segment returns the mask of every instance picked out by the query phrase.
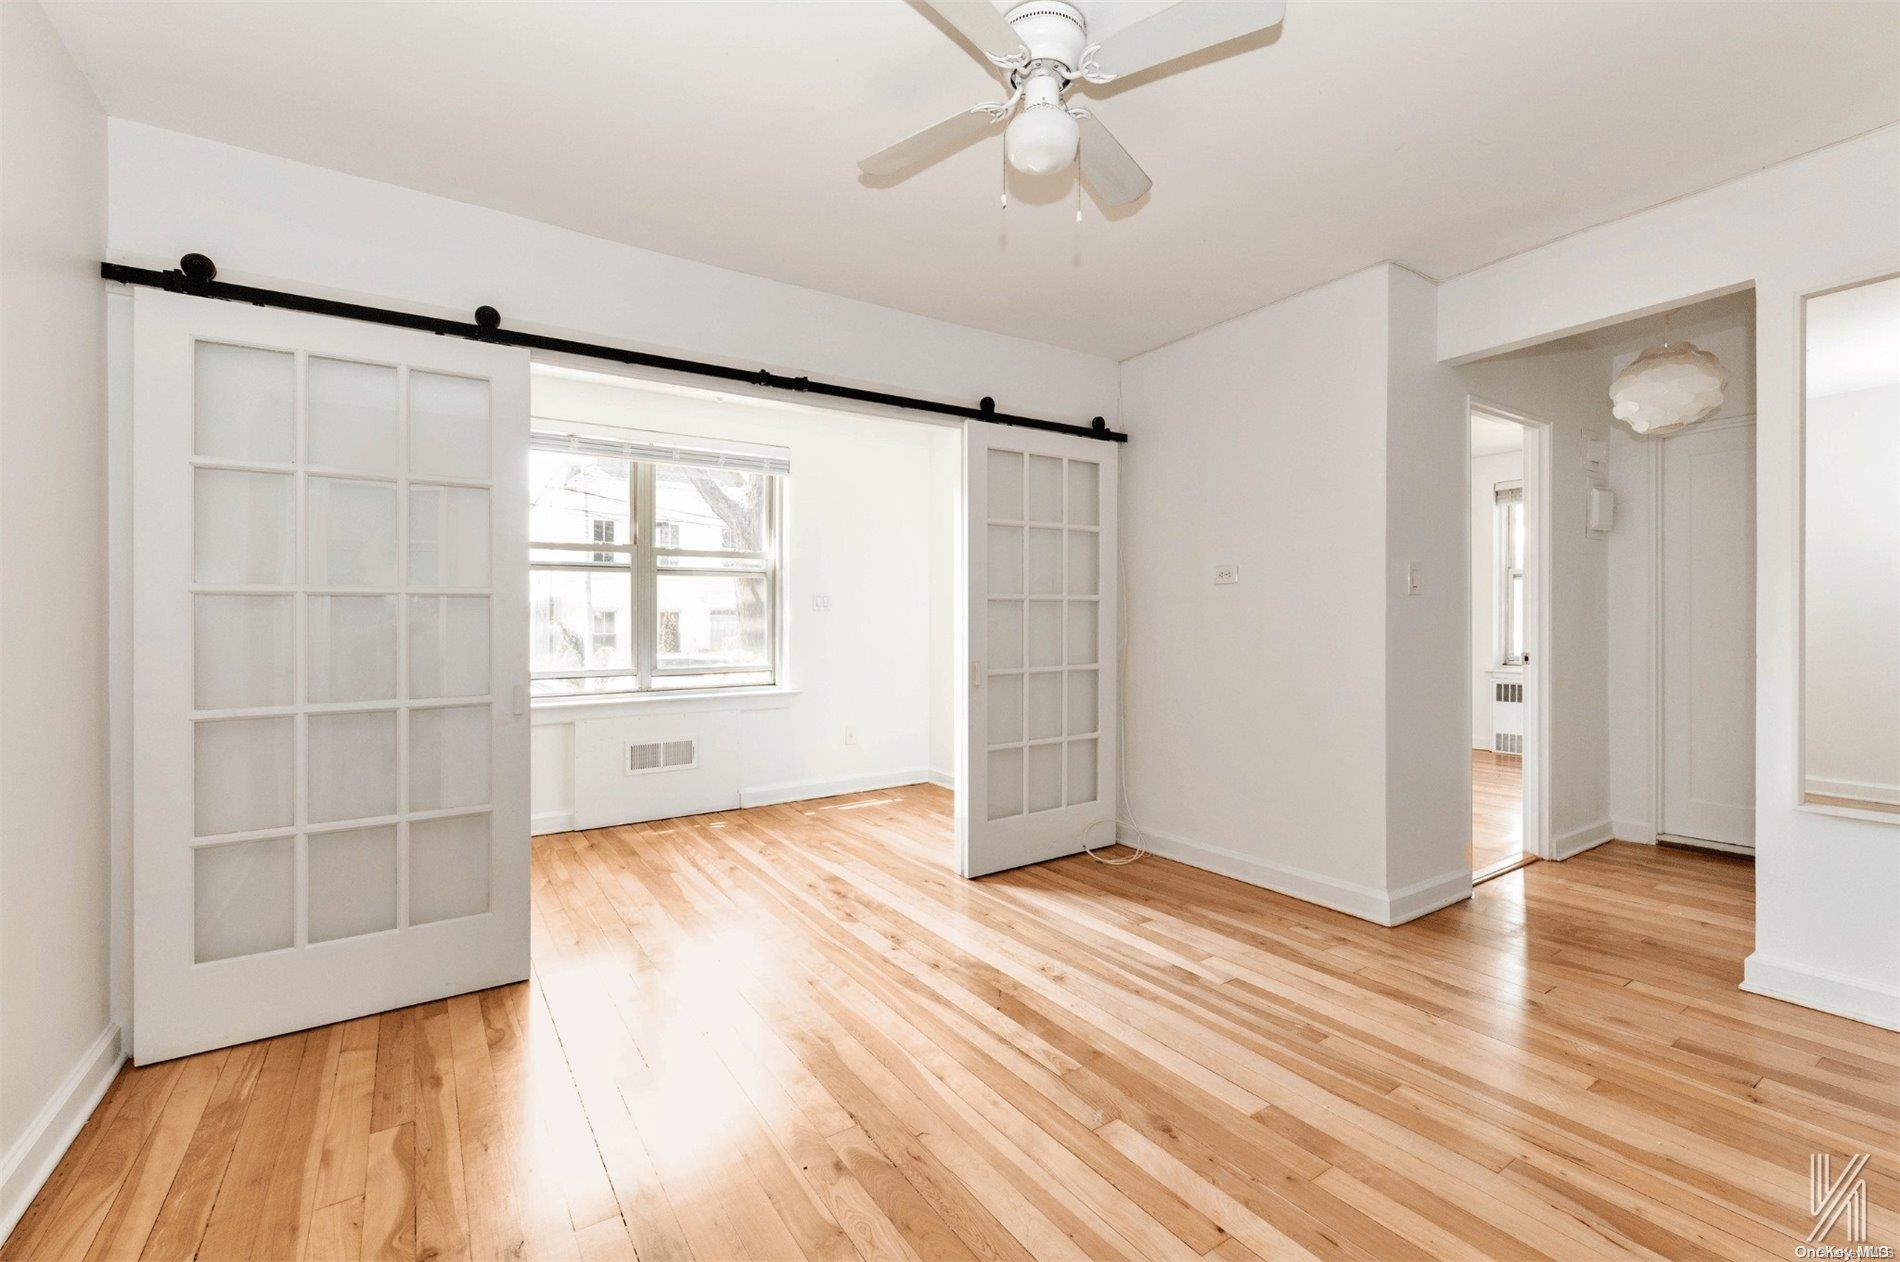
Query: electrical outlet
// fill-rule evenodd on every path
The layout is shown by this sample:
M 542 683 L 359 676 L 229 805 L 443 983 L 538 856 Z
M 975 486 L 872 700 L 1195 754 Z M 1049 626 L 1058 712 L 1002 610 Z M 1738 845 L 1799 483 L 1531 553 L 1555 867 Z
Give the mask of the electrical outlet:
M 1216 566 L 1214 570 L 1214 581 L 1216 585 L 1230 585 L 1238 582 L 1238 566 L 1234 564 L 1222 564 Z
M 816 594 L 813 598 L 813 610 L 819 612 L 828 612 L 831 608 L 831 597 L 827 594 Z

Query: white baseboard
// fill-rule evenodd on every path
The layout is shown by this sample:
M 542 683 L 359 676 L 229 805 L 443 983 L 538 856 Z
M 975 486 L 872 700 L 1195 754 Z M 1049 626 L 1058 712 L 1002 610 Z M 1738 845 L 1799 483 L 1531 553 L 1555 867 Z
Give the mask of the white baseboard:
M 922 768 L 863 774 L 835 779 L 788 782 L 740 789 L 739 804 L 745 808 L 883 789 L 929 782 L 932 773 Z
M 572 811 L 540 813 L 533 816 L 531 822 L 531 834 L 537 836 L 550 833 L 570 831 L 574 829 L 574 815 Z
M 1470 872 L 1466 868 L 1391 891 L 1339 880 L 1294 867 L 1271 863 L 1218 846 L 1148 829 L 1138 829 L 1126 820 L 1118 824 L 1118 839 L 1138 845 L 1149 852 L 1385 926 L 1401 924 L 1471 896 Z
M 1554 857 L 1558 860 L 1568 859 L 1613 839 L 1616 834 L 1611 819 L 1605 818 L 1565 832 L 1555 837 L 1553 847 Z
M 956 787 L 954 773 L 947 770 L 931 769 L 926 774 L 927 782 L 950 791 L 954 791 Z
M 1806 782 L 1806 791 L 1811 794 L 1896 805 L 1900 805 L 1900 786 L 1885 784 L 1826 779 L 1810 776 Z
M 0 1241 L 5 1241 L 104 1095 L 124 1060 L 119 1027 L 109 1024 L 82 1056 L 59 1087 L 0 1162 Z
M 1745 959 L 1742 990 L 1855 1020 L 1889 1030 L 1900 1031 L 1900 989 L 1765 958 L 1756 952 Z
M 1645 844 L 1654 844 L 1657 836 L 1655 827 L 1649 821 L 1630 819 L 1621 819 L 1612 817 L 1610 824 L 1614 839 Z

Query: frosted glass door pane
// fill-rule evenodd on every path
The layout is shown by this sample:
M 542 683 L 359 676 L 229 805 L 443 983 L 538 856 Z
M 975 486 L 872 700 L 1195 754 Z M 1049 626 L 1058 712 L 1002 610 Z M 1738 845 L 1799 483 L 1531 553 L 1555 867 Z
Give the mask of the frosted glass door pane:
M 397 580 L 397 501 L 395 484 L 312 477 L 307 480 L 308 512 L 308 584 L 315 587 L 394 587 Z
M 1032 667 L 1060 666 L 1063 662 L 1063 614 L 1061 601 L 1032 601 L 1027 603 L 1027 664 Z
M 994 820 L 1019 815 L 1023 813 L 1023 750 L 1019 747 L 992 751 L 988 754 L 988 792 L 987 815 L 990 820 Z
M 1066 673 L 1067 685 L 1067 718 L 1066 731 L 1070 736 L 1091 734 L 1097 731 L 1099 701 L 1097 672 L 1092 671 L 1070 671 Z
M 196 582 L 207 585 L 286 585 L 294 582 L 294 484 L 290 475 L 201 468 L 194 474 L 194 571 Z
M 295 933 L 294 852 L 292 838 L 282 837 L 198 848 L 194 853 L 194 958 L 199 964 L 293 946 Z
M 399 470 L 400 425 L 397 372 L 393 367 L 314 357 L 308 361 L 306 381 L 306 460 L 309 465 L 355 471 L 393 474 Z
M 1072 595 L 1094 595 L 1099 593 L 1098 557 L 1099 543 L 1097 533 L 1090 531 L 1070 530 L 1068 534 L 1069 538 L 1068 572 L 1069 576 L 1068 592 Z
M 477 489 L 416 486 L 410 492 L 409 583 L 416 587 L 484 588 L 490 583 L 488 491 Z
M 199 341 L 195 346 L 194 409 L 194 450 L 199 457 L 250 462 L 288 464 L 293 460 L 295 360 L 291 353 Z
M 988 529 L 988 592 L 1000 595 L 1022 593 L 1024 589 L 1023 528 L 990 525 Z
M 357 701 L 392 700 L 396 698 L 397 653 L 396 598 L 392 596 L 312 596 L 307 599 L 308 679 L 309 700 L 316 704 Z
M 1069 806 L 1096 801 L 1098 783 L 1097 770 L 1098 752 L 1097 742 L 1093 740 L 1065 742 L 1068 763 L 1066 801 Z
M 194 597 L 194 705 L 199 709 L 227 709 L 288 705 L 294 701 L 295 678 L 294 609 L 291 596 L 201 595 Z
M 1067 606 L 1068 664 L 1098 665 L 1098 609 L 1095 601 L 1070 601 Z
M 490 708 L 485 706 L 412 709 L 410 713 L 410 810 L 419 811 L 487 804 L 489 797 L 490 737 Z
M 1024 503 L 1024 480 L 1023 457 L 1021 453 L 992 449 L 988 454 L 988 518 L 995 521 L 1014 521 L 1022 519 Z
M 997 675 L 989 677 L 990 693 L 988 701 L 988 744 L 995 745 L 1020 743 L 1024 738 L 1024 678 L 1018 675 Z
M 287 717 L 202 722 L 196 725 L 194 735 L 195 835 L 205 836 L 289 826 L 293 821 L 294 720 Z
M 1027 519 L 1033 521 L 1059 523 L 1063 521 L 1063 462 L 1059 458 L 1034 455 L 1028 457 L 1025 499 Z
M 1060 672 L 1027 675 L 1026 702 L 1027 736 L 1031 741 L 1061 736 L 1063 732 L 1063 697 L 1062 676 Z
M 1068 488 L 1067 519 L 1071 525 L 1099 525 L 1099 466 L 1091 462 L 1070 460 L 1067 465 Z
M 312 823 L 390 816 L 397 812 L 397 718 L 394 711 L 358 713 L 321 713 L 308 716 L 308 815 Z
M 1026 752 L 1026 811 L 1032 813 L 1053 809 L 1062 805 L 1063 746 L 1059 744 L 1031 746 Z
M 490 475 L 490 409 L 489 386 L 486 381 L 424 372 L 409 373 L 410 416 L 410 472 L 422 476 L 487 480 Z
M 991 669 L 1014 669 L 1023 666 L 1024 606 L 1020 600 L 991 600 L 989 604 L 987 640 Z
M 321 942 L 393 929 L 397 927 L 397 830 L 393 825 L 374 828 L 315 834 L 307 837 L 307 921 L 309 942 Z
M 410 697 L 427 698 L 487 695 L 492 684 L 489 645 L 489 599 L 485 597 L 443 597 L 409 597 L 409 635 Z
M 410 924 L 424 924 L 488 911 L 490 886 L 489 863 L 492 827 L 490 816 L 481 814 L 416 822 L 409 826 Z
M 1027 533 L 1026 590 L 1028 594 L 1061 594 L 1063 582 L 1062 530 L 1056 529 L 1030 528 Z

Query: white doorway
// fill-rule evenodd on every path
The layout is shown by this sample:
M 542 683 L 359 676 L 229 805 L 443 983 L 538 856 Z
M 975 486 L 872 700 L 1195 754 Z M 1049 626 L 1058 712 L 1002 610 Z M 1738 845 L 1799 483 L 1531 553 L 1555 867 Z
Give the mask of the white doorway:
M 1470 528 L 1468 541 L 1470 610 L 1467 663 L 1471 738 L 1469 860 L 1475 882 L 1516 870 L 1548 853 L 1546 740 L 1543 720 L 1548 636 L 1542 612 L 1549 607 L 1548 439 L 1544 426 L 1531 417 L 1473 399 L 1468 406 Z
M 1752 855 L 1754 847 L 1755 447 L 1752 418 L 1702 425 L 1660 441 L 1657 465 L 1659 615 L 1658 734 L 1661 773 L 1658 781 L 1657 826 L 1658 838 Z

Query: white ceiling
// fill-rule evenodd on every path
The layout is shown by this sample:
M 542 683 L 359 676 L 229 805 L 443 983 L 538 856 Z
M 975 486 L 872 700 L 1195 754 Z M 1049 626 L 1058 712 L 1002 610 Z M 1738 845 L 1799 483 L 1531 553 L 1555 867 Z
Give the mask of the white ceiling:
M 1470 448 L 1473 459 L 1524 449 L 1523 426 L 1474 411 L 1470 417 Z
M 996 92 L 982 62 L 910 3 L 768 2 L 761 3 L 514 4 L 48 3 L 50 14 L 110 113 L 512 212 L 607 238 L 962 323 L 1122 358 L 1386 258 L 1439 280 L 1533 245 L 1891 122 L 1900 116 L 1900 5 L 1812 3 L 1290 3 L 1284 26 L 1163 75 L 1150 72 L 1093 92 L 1100 116 L 1156 180 L 1151 196 L 1107 221 L 1091 202 L 1076 229 L 1070 179 L 1017 183 L 1007 215 L 997 209 L 1001 141 L 988 138 L 889 188 L 860 182 L 855 159 Z M 1098 36 L 1163 6 L 1080 0 Z

